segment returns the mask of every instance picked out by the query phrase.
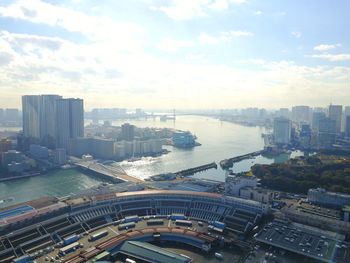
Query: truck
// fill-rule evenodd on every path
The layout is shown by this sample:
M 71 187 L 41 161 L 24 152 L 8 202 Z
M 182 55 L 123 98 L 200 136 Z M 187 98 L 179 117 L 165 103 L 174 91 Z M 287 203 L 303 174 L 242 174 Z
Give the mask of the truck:
M 183 214 L 171 214 L 170 217 L 171 220 L 186 220 L 186 216 Z
M 164 223 L 165 222 L 161 219 L 152 219 L 147 221 L 147 225 L 163 225 Z
M 71 252 L 80 247 L 81 246 L 79 242 L 74 242 L 60 249 L 59 252 L 60 255 L 66 255 L 66 254 Z
M 100 232 L 90 236 L 89 241 L 91 241 L 89 242 L 94 241 L 108 235 L 108 231 L 102 231 Z
M 213 221 L 208 224 L 212 225 L 217 228 L 224 229 L 226 225 L 225 223 L 218 221 Z
M 128 222 L 130 223 L 125 223 L 121 224 L 118 226 L 118 230 L 123 230 L 133 228 L 137 225 L 136 224 L 132 222 Z
M 24 255 L 20 257 L 13 259 L 13 263 L 25 263 L 31 261 L 32 257 L 31 259 L 31 256 L 30 256 L 26 254 L 27 255 Z
M 63 243 L 64 245 L 68 245 L 74 242 L 75 242 L 80 239 L 80 236 L 75 234 L 73 235 L 63 239 Z
M 136 222 L 138 222 L 140 220 L 138 216 L 136 215 L 134 216 L 128 216 L 124 218 L 123 223 Z
M 187 226 L 192 226 L 192 222 L 188 220 L 183 220 L 177 219 L 176 221 L 175 219 L 175 223 L 176 225 Z

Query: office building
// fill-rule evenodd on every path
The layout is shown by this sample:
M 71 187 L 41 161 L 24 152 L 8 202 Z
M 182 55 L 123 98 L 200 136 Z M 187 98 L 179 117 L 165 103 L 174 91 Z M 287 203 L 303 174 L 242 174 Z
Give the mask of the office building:
M 329 116 L 328 116 L 330 119 L 335 121 L 336 131 L 337 135 L 338 134 L 341 132 L 341 128 L 342 110 L 342 106 L 340 105 L 330 105 L 329 108 Z
M 315 188 L 317 189 L 309 189 L 308 192 L 308 201 L 311 203 L 323 206 L 335 208 L 341 208 L 345 205 L 349 205 L 350 203 L 350 195 L 339 193 L 333 192 L 329 192 L 324 189 L 320 188 Z
M 133 125 L 128 124 L 130 123 L 126 123 L 121 126 L 122 132 L 122 138 L 123 140 L 132 141 L 134 138 L 134 132 L 135 126 Z
M 345 133 L 347 137 L 350 137 L 350 115 L 348 115 L 347 117 L 346 115 L 345 124 Z
M 276 117 L 278 117 L 289 118 L 290 116 L 290 112 L 288 108 L 280 108 L 276 113 Z
M 319 129 L 319 121 L 322 119 L 326 118 L 326 114 L 323 112 L 313 112 L 312 117 L 312 129 L 316 131 L 320 130 Z
M 291 137 L 291 121 L 285 118 L 275 118 L 274 121 L 274 127 L 273 131 L 274 137 L 274 142 L 277 144 L 286 144 L 290 143 Z
M 41 145 L 31 144 L 29 149 L 29 153 L 32 158 L 37 159 L 48 159 L 49 155 L 49 151 L 47 147 L 39 146 Z
M 5 138 L 1 138 L 0 141 L 0 154 L 4 152 L 6 152 L 10 150 L 12 145 L 12 144 L 11 140 Z
M 59 165 L 63 165 L 67 163 L 66 149 L 62 148 L 57 148 L 54 152 L 54 162 Z
M 292 109 L 292 120 L 299 123 L 299 122 L 310 123 L 311 111 L 309 106 L 294 106 Z
M 247 187 L 256 187 L 257 185 L 257 179 L 255 176 L 241 175 L 230 175 L 226 178 L 225 185 L 225 194 L 231 196 L 236 196 L 236 197 L 240 196 L 240 190 Z
M 332 146 L 335 142 L 336 136 L 336 121 L 329 118 L 325 118 L 320 120 L 319 121 L 318 135 L 317 141 L 318 139 L 318 147 L 321 148 L 328 148 Z
M 5 119 L 8 121 L 18 121 L 19 119 L 19 110 L 14 108 L 7 108 L 5 112 Z
M 3 121 L 5 116 L 4 113 L 4 111 L 1 107 L 0 110 L 0 121 Z
M 23 132 L 25 137 L 36 139 L 41 144 L 50 148 L 61 147 L 67 147 L 67 145 L 69 138 L 76 138 L 84 135 L 84 126 L 83 119 L 84 121 L 83 100 L 79 99 L 62 99 L 62 97 L 58 95 L 26 95 L 22 97 L 23 127 Z
M 25 137 L 29 137 L 37 139 L 41 138 L 40 120 L 41 104 L 41 97 L 38 95 L 24 95 L 26 96 L 22 96 L 22 103 L 23 125 L 23 132 Z
M 58 124 L 57 129 L 56 146 L 60 148 L 68 148 L 68 143 L 71 138 L 76 138 L 84 136 L 84 118 L 83 99 L 69 99 L 61 99 L 57 100 L 57 115 L 56 120 Z

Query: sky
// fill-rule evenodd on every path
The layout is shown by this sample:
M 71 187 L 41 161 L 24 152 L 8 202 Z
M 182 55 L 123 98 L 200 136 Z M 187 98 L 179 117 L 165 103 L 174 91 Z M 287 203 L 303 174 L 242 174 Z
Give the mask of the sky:
M 222 109 L 246 107 L 262 107 L 269 108 L 290 107 L 294 105 L 326 106 L 331 103 L 349 105 L 350 83 L 350 1 L 346 0 L 179 0 L 25 0 L 0 0 L 0 108 L 21 107 L 21 96 L 29 94 L 57 94 L 67 97 L 83 98 L 86 109 L 105 107 L 180 109 Z

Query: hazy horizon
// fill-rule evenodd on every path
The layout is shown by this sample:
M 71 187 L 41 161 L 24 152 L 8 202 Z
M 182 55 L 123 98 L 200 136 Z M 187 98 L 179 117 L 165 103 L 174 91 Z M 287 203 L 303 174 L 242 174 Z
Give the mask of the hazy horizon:
M 296 105 L 307 105 L 313 107 L 327 107 L 330 103 L 349 105 L 348 95 L 350 91 L 350 41 L 348 13 L 350 2 L 343 0 L 335 2 L 330 0 L 310 1 L 207 0 L 171 1 L 146 0 L 115 1 L 105 0 L 96 2 L 77 0 L 72 1 L 30 0 L 5 0 L 0 2 L 0 108 L 21 108 L 21 95 L 40 94 L 57 94 L 67 97 L 83 98 L 86 109 L 103 108 L 202 109 L 227 109 L 253 107 L 264 108 L 290 107 Z

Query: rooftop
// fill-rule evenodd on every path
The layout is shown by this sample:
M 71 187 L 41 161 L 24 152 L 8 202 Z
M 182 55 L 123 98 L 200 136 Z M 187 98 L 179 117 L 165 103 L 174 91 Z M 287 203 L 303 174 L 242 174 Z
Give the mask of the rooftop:
M 120 247 L 120 252 L 124 252 L 126 254 L 148 260 L 152 260 L 149 262 L 164 263 L 185 263 L 193 261 L 188 257 L 163 249 L 145 242 L 133 241 L 127 241 Z

